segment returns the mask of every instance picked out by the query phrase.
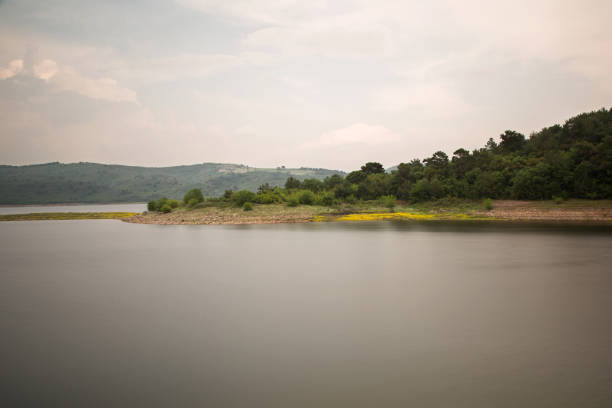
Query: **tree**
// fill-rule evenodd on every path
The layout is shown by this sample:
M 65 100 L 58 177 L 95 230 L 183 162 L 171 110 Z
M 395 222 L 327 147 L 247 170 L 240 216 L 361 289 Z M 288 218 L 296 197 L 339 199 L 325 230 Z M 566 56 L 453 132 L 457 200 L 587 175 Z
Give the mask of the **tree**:
M 377 174 L 385 173 L 385 170 L 381 163 L 375 162 L 369 162 L 367 163 L 361 167 L 361 171 L 366 175 Z
M 255 197 L 254 193 L 248 190 L 239 190 L 241 191 L 234 192 L 232 196 L 232 200 L 236 205 L 240 207 L 244 205 L 244 203 L 254 201 Z
M 183 198 L 183 202 L 187 204 L 188 203 L 193 201 L 191 200 L 194 200 L 198 203 L 204 201 L 204 197 L 201 191 L 201 190 L 196 188 L 189 191 L 185 194 Z
M 522 149 L 525 144 L 525 136 L 522 134 L 511 130 L 507 130 L 500 136 L 501 140 L 499 146 L 503 153 L 509 153 L 518 151 Z
M 358 184 L 364 180 L 367 176 L 367 174 L 360 170 L 355 171 L 351 172 L 346 176 L 346 180 L 353 184 Z
M 261 194 L 264 193 L 268 192 L 272 190 L 272 188 L 269 183 L 264 183 L 258 187 L 258 191 L 257 192 Z
M 298 197 L 300 204 L 311 205 L 315 202 L 315 197 L 312 191 L 308 190 L 305 190 L 300 193 Z
M 318 192 L 323 189 L 324 185 L 322 184 L 324 183 L 319 180 L 314 178 L 309 178 L 311 179 L 306 179 L 302 182 L 301 187 L 303 189 L 309 190 L 313 192 Z
M 344 178 L 340 175 L 336 174 L 333 174 L 333 175 L 325 177 L 324 181 L 323 182 L 325 189 L 329 190 L 333 189 L 338 185 L 344 182 Z
M 358 185 L 357 195 L 361 198 L 367 200 L 371 200 L 376 199 L 381 196 L 387 194 L 389 189 L 391 175 L 383 174 L 377 173 L 379 174 L 374 174 L 368 175 L 366 179 Z
M 288 189 L 299 189 L 301 185 L 301 184 L 300 180 L 292 176 L 288 177 L 285 183 L 285 188 Z

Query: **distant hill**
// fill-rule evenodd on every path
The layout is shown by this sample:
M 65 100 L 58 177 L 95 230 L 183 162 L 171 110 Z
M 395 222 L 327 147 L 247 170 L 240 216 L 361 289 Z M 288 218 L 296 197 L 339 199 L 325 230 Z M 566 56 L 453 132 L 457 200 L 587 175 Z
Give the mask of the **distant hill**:
M 43 164 L 20 166 L 0 165 L 0 204 L 94 203 L 109 202 L 141 202 L 165 196 L 173 198 L 180 198 L 191 188 L 200 188 L 206 196 L 219 196 L 227 189 L 237 190 L 242 189 L 256 190 L 261 184 L 282 185 L 290 175 L 299 179 L 312 178 L 322 179 L 333 174 L 344 174 L 343 172 L 324 169 L 305 168 L 293 169 L 279 168 L 275 169 L 257 168 L 233 164 L 205 163 L 201 164 L 158 168 L 100 164 L 83 162 L 66 164 L 55 162 Z

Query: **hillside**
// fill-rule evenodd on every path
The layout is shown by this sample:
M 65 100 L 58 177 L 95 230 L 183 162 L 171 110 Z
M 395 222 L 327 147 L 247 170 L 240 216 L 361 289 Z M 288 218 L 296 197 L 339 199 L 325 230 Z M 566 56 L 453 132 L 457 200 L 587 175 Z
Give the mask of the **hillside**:
M 333 174 L 344 174 L 339 171 L 306 168 L 294 169 L 281 168 L 277 169 L 255 168 L 242 165 L 209 163 L 181 166 L 156 168 L 90 163 L 74 163 L 66 164 L 56 162 L 36 165 L 16 166 L 0 165 L 0 204 L 96 203 L 107 202 L 140 202 L 164 196 L 180 198 L 187 191 L 193 188 L 200 188 L 206 196 L 219 196 L 227 189 L 243 189 L 256 190 L 261 184 L 282 185 L 290 175 L 299 179 L 312 178 L 322 179 Z

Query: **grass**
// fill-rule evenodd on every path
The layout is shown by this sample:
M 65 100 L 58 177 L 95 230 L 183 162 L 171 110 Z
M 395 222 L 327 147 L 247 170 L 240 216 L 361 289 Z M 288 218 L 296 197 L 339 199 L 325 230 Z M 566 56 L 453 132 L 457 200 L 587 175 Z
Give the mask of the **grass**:
M 0 215 L 0 221 L 26 221 L 49 220 L 74 220 L 97 219 L 121 219 L 130 217 L 135 215 L 138 213 L 128 212 L 87 212 L 83 213 L 75 212 L 70 212 L 52 213 L 47 213 L 12 214 Z

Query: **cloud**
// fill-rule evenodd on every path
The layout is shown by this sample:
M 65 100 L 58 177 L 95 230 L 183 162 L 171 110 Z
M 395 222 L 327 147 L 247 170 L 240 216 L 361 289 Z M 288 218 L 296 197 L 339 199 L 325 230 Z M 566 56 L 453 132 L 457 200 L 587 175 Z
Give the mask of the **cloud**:
M 0 80 L 4 80 L 12 77 L 20 73 L 23 69 L 23 59 L 15 59 L 9 62 L 7 68 L 0 68 Z
M 300 146 L 301 149 L 321 149 L 330 147 L 358 145 L 367 146 L 376 146 L 396 142 L 401 139 L 400 135 L 383 126 L 377 125 L 369 125 L 361 123 L 356 123 L 347 127 L 323 133 L 320 137 L 305 143 Z
M 313 0 L 309 1 L 295 0 L 235 0 L 231 1 L 223 0 L 177 0 L 177 3 L 187 7 L 199 10 L 208 14 L 217 15 L 243 21 L 262 24 L 278 24 L 293 20 L 293 21 L 315 16 L 328 10 L 327 6 L 328 2 L 324 0 Z
M 412 86 L 402 86 L 383 89 L 375 93 L 374 100 L 374 109 L 384 111 L 418 111 L 419 114 L 426 113 L 436 115 L 437 113 L 446 114 L 460 114 L 468 109 L 468 105 L 456 94 L 447 87 L 445 87 L 438 83 L 426 84 L 417 83 Z
M 46 59 L 38 64 L 34 64 L 33 69 L 34 76 L 40 79 L 47 80 L 54 76 L 58 71 L 57 65 L 55 61 L 48 59 Z
M 138 104 L 138 99 L 136 93 L 130 89 L 118 86 L 117 81 L 111 78 L 102 78 L 94 79 L 83 76 L 70 67 L 64 67 L 53 76 L 49 83 L 60 91 L 71 91 L 91 98 L 113 102 L 130 102 Z
M 24 67 L 24 62 L 20 59 L 12 60 L 8 68 L 0 70 L 0 79 L 7 79 L 21 72 L 39 79 L 45 81 L 50 88 L 56 92 L 73 92 L 94 99 L 115 102 L 127 102 L 138 103 L 138 99 L 136 94 L 133 90 L 119 86 L 115 79 L 106 77 L 100 78 L 92 78 L 82 75 L 70 66 L 59 66 L 57 62 L 47 58 L 39 62 L 31 63 L 31 67 Z

